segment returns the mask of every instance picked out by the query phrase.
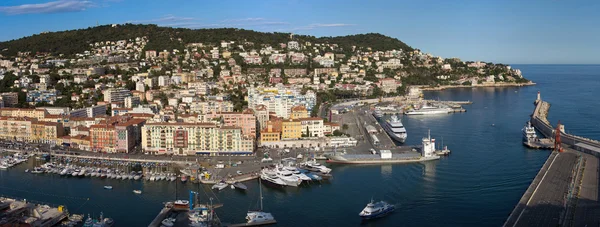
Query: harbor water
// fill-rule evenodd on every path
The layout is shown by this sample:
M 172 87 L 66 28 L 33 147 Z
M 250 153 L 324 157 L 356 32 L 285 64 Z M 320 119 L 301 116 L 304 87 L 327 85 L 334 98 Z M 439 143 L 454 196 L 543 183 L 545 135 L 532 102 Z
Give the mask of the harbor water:
M 522 146 L 521 131 L 533 109 L 533 102 L 539 89 L 543 98 L 552 104 L 549 119 L 554 125 L 560 119 L 571 133 L 600 140 L 600 119 L 595 116 L 600 110 L 597 100 L 600 74 L 600 65 L 513 65 L 521 70 L 526 77 L 536 82 L 536 86 L 513 88 L 454 89 L 424 93 L 427 99 L 474 101 L 472 105 L 464 106 L 469 112 L 435 116 L 405 116 L 401 118 L 408 131 L 407 144 L 419 144 L 429 129 L 439 145 L 444 144 L 452 150 L 452 154 L 437 161 L 410 164 L 357 166 L 343 165 L 332 166 L 334 178 L 328 182 L 297 188 L 273 189 L 264 187 L 264 210 L 273 213 L 280 226 L 501 226 L 549 155 L 549 151 L 528 149 Z M 117 226 L 147 226 L 162 207 L 163 202 L 177 198 L 187 199 L 189 190 L 199 191 L 201 201 L 208 202 L 211 197 L 214 203 L 221 203 L 225 205 L 215 211 L 224 223 L 243 223 L 246 210 L 258 208 L 258 183 L 254 181 L 244 183 L 249 187 L 246 193 L 227 188 L 219 192 L 211 191 L 209 186 L 177 182 L 126 181 L 110 179 L 62 177 L 58 175 L 25 173 L 24 169 L 32 169 L 35 159 L 28 162 L 8 170 L 0 171 L 0 195 L 10 196 L 55 204 L 65 204 L 72 213 L 96 216 L 101 212 L 115 220 Z M 363 223 L 357 215 L 371 198 L 384 200 L 397 205 L 398 209 L 387 217 Z M 113 185 L 113 190 L 102 189 L 106 185 Z M 144 191 L 139 195 L 132 193 L 137 189 Z

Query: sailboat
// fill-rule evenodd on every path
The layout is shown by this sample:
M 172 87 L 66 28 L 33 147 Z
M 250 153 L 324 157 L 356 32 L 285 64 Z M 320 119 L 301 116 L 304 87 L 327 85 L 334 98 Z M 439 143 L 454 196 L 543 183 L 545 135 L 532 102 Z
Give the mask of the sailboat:
M 259 188 L 260 210 L 256 211 L 248 211 L 246 218 L 248 224 L 260 225 L 263 224 L 272 224 L 276 223 L 276 221 L 271 213 L 263 212 L 263 206 L 262 185 L 260 179 L 259 182 Z

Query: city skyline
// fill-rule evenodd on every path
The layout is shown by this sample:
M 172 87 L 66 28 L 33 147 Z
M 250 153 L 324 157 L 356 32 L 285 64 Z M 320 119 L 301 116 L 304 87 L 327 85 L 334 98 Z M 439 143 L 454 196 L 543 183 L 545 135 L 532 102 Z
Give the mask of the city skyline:
M 312 1 L 263 1 L 254 3 L 231 1 L 222 2 L 218 4 L 165 2 L 145 4 L 137 0 L 36 0 L 20 1 L 10 0 L 0 4 L 0 26 L 11 31 L 0 34 L 0 41 L 16 39 L 46 31 L 59 31 L 85 28 L 101 24 L 115 24 L 132 23 L 196 29 L 229 27 L 242 28 L 265 32 L 288 32 L 317 36 L 339 36 L 364 33 L 379 33 L 399 39 L 411 46 L 444 58 L 457 57 L 469 61 L 483 61 L 513 64 L 599 64 L 599 60 L 592 58 L 599 49 L 593 42 L 599 31 L 591 29 L 599 17 L 593 13 L 599 8 L 597 2 L 588 1 L 575 3 L 553 1 L 547 2 L 536 1 L 524 3 L 515 1 L 497 1 L 456 3 L 436 1 L 422 3 L 386 1 L 364 4 L 357 1 L 329 1 L 324 3 Z

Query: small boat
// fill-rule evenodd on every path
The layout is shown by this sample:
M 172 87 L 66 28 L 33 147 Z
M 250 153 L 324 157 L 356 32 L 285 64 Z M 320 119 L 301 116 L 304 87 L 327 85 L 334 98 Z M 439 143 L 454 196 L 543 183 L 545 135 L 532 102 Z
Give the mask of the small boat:
M 173 218 L 166 218 L 168 219 L 164 219 L 161 223 L 163 226 L 170 227 L 174 226 L 174 222 L 177 220 Z
M 174 207 L 177 208 L 181 208 L 185 209 L 190 207 L 188 207 L 189 205 L 189 201 L 185 200 L 177 200 L 175 201 L 174 202 Z
M 111 186 L 104 186 L 104 189 L 109 189 L 109 190 L 114 188 Z
M 245 190 L 247 190 L 247 186 L 240 182 L 234 182 L 232 185 L 232 187 L 234 187 L 238 189 Z
M 302 154 L 298 154 L 297 157 L 297 159 L 303 159 L 303 155 Z
M 223 181 L 220 182 L 212 186 L 211 189 L 216 189 L 221 190 L 227 187 L 229 185 Z
M 138 194 L 142 194 L 142 191 L 140 190 L 133 190 L 133 193 Z
M 182 176 L 181 174 L 181 182 L 185 183 L 186 181 L 187 183 L 187 177 L 184 173 Z
M 135 180 L 139 180 L 141 177 L 141 175 L 136 175 L 132 178 Z
M 374 202 L 372 199 L 367 205 L 359 214 L 360 217 L 364 219 L 369 219 L 381 217 L 386 215 L 394 211 L 395 210 L 395 206 L 388 203 L 384 201 Z
M 26 168 L 25 173 L 28 173 L 29 171 L 29 169 L 27 169 Z
M 175 181 L 177 177 L 172 175 L 172 176 L 169 177 L 170 182 L 171 181 Z

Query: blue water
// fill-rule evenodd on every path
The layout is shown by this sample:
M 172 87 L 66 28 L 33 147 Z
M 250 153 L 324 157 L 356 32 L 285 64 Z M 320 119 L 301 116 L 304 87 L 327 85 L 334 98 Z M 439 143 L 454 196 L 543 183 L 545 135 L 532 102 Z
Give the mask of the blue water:
M 373 166 L 333 166 L 334 179 L 329 182 L 296 189 L 278 190 L 264 188 L 264 208 L 273 213 L 281 226 L 498 226 L 502 224 L 518 201 L 548 156 L 550 152 L 525 149 L 521 144 L 521 129 L 533 110 L 533 102 L 539 89 L 542 93 L 542 98 L 552 103 L 549 119 L 554 125 L 560 119 L 570 133 L 600 139 L 600 118 L 594 117 L 600 110 L 597 99 L 600 82 L 600 65 L 514 65 L 528 78 L 536 82 L 536 86 L 516 88 L 495 88 L 457 89 L 425 93 L 426 98 L 446 100 L 471 100 L 473 104 L 465 107 L 469 112 L 438 116 L 404 116 L 403 120 L 409 133 L 407 144 L 417 144 L 429 129 L 438 142 L 448 146 L 452 151 L 451 155 L 438 161 L 416 164 Z M 198 190 L 199 185 L 161 182 L 136 182 L 112 180 L 62 178 L 58 176 L 24 174 L 23 170 L 31 166 L 22 165 L 7 171 L 0 171 L 0 194 L 19 197 L 56 204 L 66 204 L 72 212 L 96 215 L 102 210 L 106 216 L 114 218 L 119 226 L 146 226 L 161 208 L 163 201 L 174 199 L 176 188 L 181 199 L 187 197 L 187 190 Z M 249 189 L 246 194 L 229 189 L 213 194 L 206 187 L 207 194 L 202 193 L 202 200 L 207 202 L 209 197 L 225 205 L 216 212 L 225 223 L 243 222 L 247 209 L 257 207 L 258 183 L 247 183 Z M 392 214 L 382 219 L 361 223 L 358 214 L 371 197 L 398 204 L 399 208 Z M 133 195 L 132 189 L 143 189 L 143 195 Z M 115 186 L 112 191 L 101 189 L 108 184 Z

